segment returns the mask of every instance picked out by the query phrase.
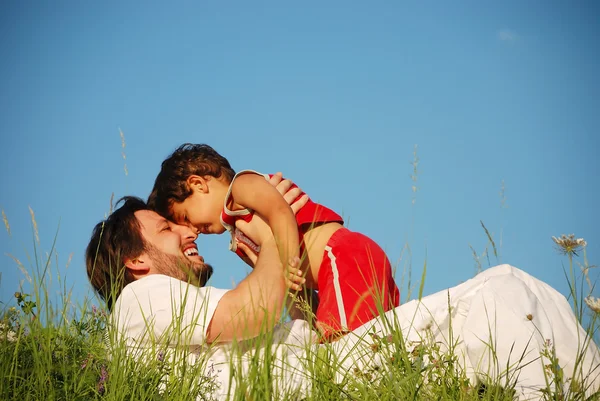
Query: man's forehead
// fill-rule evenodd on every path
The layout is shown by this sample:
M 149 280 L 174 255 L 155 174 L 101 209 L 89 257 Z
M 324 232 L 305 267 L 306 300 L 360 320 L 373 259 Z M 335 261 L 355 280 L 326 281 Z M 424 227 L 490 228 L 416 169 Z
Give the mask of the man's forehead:
M 150 210 L 139 210 L 134 213 L 137 219 L 141 225 L 143 229 L 149 230 L 155 227 L 159 224 L 166 221 L 166 219 L 155 212 Z
M 155 231 L 159 228 L 165 223 L 176 227 L 186 227 L 186 226 L 175 223 L 167 219 L 155 212 L 150 210 L 139 210 L 134 213 L 137 219 L 141 225 L 143 230 L 151 230 Z

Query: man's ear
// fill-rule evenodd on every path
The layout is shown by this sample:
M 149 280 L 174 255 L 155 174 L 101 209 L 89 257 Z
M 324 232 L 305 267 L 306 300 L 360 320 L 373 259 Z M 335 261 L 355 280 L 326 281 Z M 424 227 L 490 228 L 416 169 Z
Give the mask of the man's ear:
M 186 182 L 189 187 L 194 191 L 198 191 L 202 193 L 207 193 L 208 191 L 208 181 L 210 177 L 204 177 L 196 175 L 192 175 L 187 178 Z
M 145 254 L 143 254 L 138 257 L 134 258 L 128 258 L 124 259 L 125 265 L 134 275 L 142 275 L 148 272 L 150 268 L 150 265 L 144 261 L 148 260 Z

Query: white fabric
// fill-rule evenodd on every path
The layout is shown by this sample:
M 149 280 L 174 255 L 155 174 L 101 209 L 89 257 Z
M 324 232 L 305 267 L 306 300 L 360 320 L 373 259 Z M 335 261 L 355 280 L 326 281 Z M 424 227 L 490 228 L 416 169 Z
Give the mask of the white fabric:
M 600 389 L 600 353 L 597 346 L 578 323 L 566 298 L 548 285 L 520 270 L 509 265 L 501 265 L 489 269 L 460 285 L 402 305 L 385 314 L 385 319 L 378 318 L 360 327 L 334 345 L 335 354 L 351 356 L 344 361 L 344 366 L 364 366 L 367 360 L 372 364 L 372 337 L 366 333 L 377 332 L 381 338 L 391 332 L 384 321 L 395 322 L 408 345 L 417 344 L 426 339 L 447 348 L 451 340 L 456 346 L 454 350 L 472 382 L 485 381 L 485 377 L 502 378 L 501 384 L 507 378 L 506 367 L 511 366 L 508 378 L 516 381 L 516 389 L 520 400 L 539 399 L 541 394 L 538 390 L 547 386 L 543 367 L 550 362 L 539 354 L 553 345 L 566 381 L 573 377 L 580 381 L 585 377 L 587 382 L 592 384 L 587 394 L 591 395 Z M 583 360 L 576 366 L 577 356 L 583 356 Z M 493 344 L 493 353 L 489 344 Z
M 119 334 L 123 332 L 128 347 L 141 349 L 151 347 L 153 343 L 164 341 L 174 342 L 174 338 L 165 339 L 165 335 L 176 335 L 177 339 L 188 344 L 191 350 L 195 350 L 206 345 L 206 331 L 221 297 L 228 291 L 211 287 L 200 288 L 171 277 L 165 275 L 153 274 L 128 284 L 122 291 L 115 304 L 111 316 Z
M 337 266 L 336 260 L 336 256 L 334 255 L 330 246 L 326 246 L 325 249 L 326 254 L 330 261 L 330 265 L 332 270 L 333 278 L 333 282 L 338 310 L 338 313 L 340 317 L 340 325 L 342 330 L 346 330 L 348 329 L 346 313 L 341 289 L 340 280 L 340 275 Z
M 591 386 L 587 393 L 591 395 L 600 389 L 600 353 L 595 343 L 587 338 L 564 297 L 548 285 L 509 265 L 501 265 L 487 270 L 460 285 L 402 305 L 364 325 L 330 345 L 310 345 L 314 340 L 314 334 L 304 321 L 293 321 L 277 327 L 273 333 L 275 345 L 270 348 L 275 357 L 273 364 L 273 379 L 279 391 L 295 391 L 305 395 L 310 389 L 310 377 L 306 376 L 307 351 L 313 355 L 328 346 L 338 358 L 337 379 L 341 383 L 344 376 L 358 370 L 365 371 L 383 363 L 373 351 L 373 331 L 382 339 L 393 331 L 400 330 L 409 348 L 422 341 L 434 341 L 444 349 L 452 342 L 461 366 L 474 383 L 487 377 L 506 379 L 506 366 L 511 366 L 510 379 L 516 382 L 517 394 L 521 400 L 538 399 L 542 397 L 537 389 L 545 388 L 544 365 L 549 362 L 539 356 L 542 351 L 554 347 L 566 381 L 586 377 Z M 181 300 L 184 293 L 172 290 L 179 288 L 176 281 L 162 278 L 140 283 L 121 294 L 117 306 L 129 305 L 130 319 L 120 319 L 120 329 L 133 337 L 144 335 L 146 328 L 134 305 L 140 305 L 143 316 L 153 316 L 155 324 L 152 332 L 157 339 L 168 326 L 169 319 L 173 319 L 170 299 Z M 248 377 L 247 373 L 264 350 L 244 343 L 222 345 L 209 350 L 203 345 L 206 327 L 196 324 L 190 345 L 201 346 L 192 350 L 206 365 L 220 386 L 215 396 L 223 401 Z M 224 290 L 203 288 L 195 290 L 205 302 L 203 324 L 208 324 Z M 583 356 L 583 360 L 575 367 L 578 356 Z M 488 344 L 493 344 L 494 354 Z M 187 314 L 192 310 L 186 307 Z
M 215 379 L 217 388 L 213 396 L 220 400 L 228 399 L 228 394 L 232 394 L 236 387 L 235 381 L 229 383 L 233 375 L 243 378 L 252 364 L 251 358 L 255 351 L 264 352 L 260 347 L 250 348 L 252 340 L 231 344 L 221 344 L 217 346 L 206 345 L 206 332 L 218 304 L 223 296 L 228 290 L 206 287 L 199 288 L 168 276 L 155 274 L 145 277 L 125 286 L 117 300 L 111 314 L 111 318 L 114 330 L 112 340 L 116 345 L 124 341 L 130 355 L 136 358 L 147 359 L 156 359 L 158 353 L 164 351 L 164 347 L 156 344 L 165 344 L 170 348 L 186 344 L 187 352 L 168 353 L 177 358 L 186 355 L 186 362 L 192 364 L 199 363 L 205 366 L 205 376 Z M 301 388 L 306 383 L 304 372 L 296 367 L 301 366 L 300 358 L 306 359 L 305 351 L 316 338 L 305 321 L 295 321 L 280 325 L 273 330 L 273 343 L 283 345 L 273 347 L 272 351 L 275 355 L 274 377 L 285 377 L 287 381 L 280 383 L 280 391 L 284 392 Z

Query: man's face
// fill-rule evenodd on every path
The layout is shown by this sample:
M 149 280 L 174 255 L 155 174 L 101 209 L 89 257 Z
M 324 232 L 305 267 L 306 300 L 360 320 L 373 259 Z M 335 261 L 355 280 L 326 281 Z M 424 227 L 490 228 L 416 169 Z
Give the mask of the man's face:
M 201 286 L 205 284 L 212 273 L 212 267 L 204 262 L 203 257 L 199 255 L 195 241 L 197 236 L 189 227 L 176 224 L 149 210 L 142 210 L 134 213 L 140 223 L 142 235 L 149 247 L 146 253 L 149 264 L 148 268 L 150 273 L 168 275 L 186 281 L 191 277 L 193 282 Z

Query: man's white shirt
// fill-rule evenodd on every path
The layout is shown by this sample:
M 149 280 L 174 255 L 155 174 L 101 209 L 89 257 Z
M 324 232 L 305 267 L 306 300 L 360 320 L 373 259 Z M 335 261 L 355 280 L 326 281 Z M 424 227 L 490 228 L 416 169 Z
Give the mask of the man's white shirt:
M 131 347 L 142 346 L 161 340 L 172 342 L 173 338 L 166 339 L 164 335 L 175 336 L 182 340 L 192 348 L 202 347 L 206 345 L 206 332 L 220 300 L 229 291 L 212 287 L 198 287 L 165 275 L 153 274 L 130 283 L 123 290 L 114 306 L 112 315 L 119 333 L 126 334 L 127 345 Z

